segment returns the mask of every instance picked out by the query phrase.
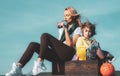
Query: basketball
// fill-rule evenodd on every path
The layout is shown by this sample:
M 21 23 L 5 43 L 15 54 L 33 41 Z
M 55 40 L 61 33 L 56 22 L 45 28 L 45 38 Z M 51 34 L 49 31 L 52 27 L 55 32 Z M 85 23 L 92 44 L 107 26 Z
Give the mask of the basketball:
M 113 76 L 113 75 L 115 71 L 114 66 L 110 63 L 106 62 L 108 63 L 103 63 L 100 68 L 100 71 L 103 76 Z

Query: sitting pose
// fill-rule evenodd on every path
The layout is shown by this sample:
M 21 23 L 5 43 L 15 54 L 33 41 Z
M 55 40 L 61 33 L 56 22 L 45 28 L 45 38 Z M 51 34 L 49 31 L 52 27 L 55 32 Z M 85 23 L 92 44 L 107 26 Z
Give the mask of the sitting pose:
M 36 75 L 40 73 L 41 72 L 43 72 L 46 68 L 43 62 L 44 62 L 44 59 L 46 59 L 51 62 L 57 63 L 61 62 L 65 62 L 71 60 L 73 57 L 76 51 L 75 50 L 74 45 L 75 45 L 78 38 L 81 34 L 81 25 L 80 16 L 77 12 L 73 7 L 67 7 L 66 9 L 65 7 L 64 14 L 64 22 L 65 20 L 67 24 L 66 25 L 62 22 L 58 22 L 58 27 L 60 27 L 60 35 L 59 40 L 51 35 L 47 33 L 42 34 L 41 37 L 41 43 L 33 42 L 30 43 L 23 55 L 18 62 L 19 63 L 14 63 L 10 72 L 6 73 L 6 76 L 21 76 L 22 74 L 22 69 L 28 62 L 32 57 L 34 53 L 37 53 L 38 55 L 37 61 L 34 62 L 34 65 L 32 71 L 32 75 Z
M 97 57 L 101 59 L 102 61 L 104 59 L 104 55 L 102 51 L 101 50 L 99 43 L 94 39 L 92 37 L 96 34 L 95 29 L 95 25 L 87 21 L 88 22 L 85 22 L 82 26 L 82 36 L 78 38 L 77 43 L 76 41 L 76 45 L 77 53 L 76 60 L 81 60 L 92 59 L 96 59 Z

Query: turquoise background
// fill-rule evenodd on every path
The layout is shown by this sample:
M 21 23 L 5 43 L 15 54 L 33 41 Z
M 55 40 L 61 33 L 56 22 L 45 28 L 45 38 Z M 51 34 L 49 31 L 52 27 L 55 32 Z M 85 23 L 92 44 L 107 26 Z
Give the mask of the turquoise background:
M 100 44 L 102 49 L 107 50 L 114 55 L 117 59 L 113 63 L 114 66 L 116 70 L 120 70 L 120 55 L 119 57 L 120 51 L 120 33 L 119 35 L 120 29 L 120 0 L 0 0 L 0 53 L 0 75 L 2 75 L 9 71 L 13 62 L 17 62 L 20 58 L 26 49 L 26 48 L 31 41 L 40 42 L 40 37 L 42 33 L 46 32 L 51 34 L 56 37 L 58 37 L 58 29 L 56 25 L 58 21 L 62 20 L 63 18 L 63 14 L 64 8 L 68 7 L 69 6 L 73 6 L 81 15 L 82 23 L 86 20 L 88 20 L 97 25 L 97 34 L 95 37 Z M 38 54 L 34 54 L 33 58 L 30 61 L 23 69 L 23 73 L 27 73 L 31 71 L 33 64 L 34 60 L 36 60 Z M 45 60 L 45 63 L 47 67 L 47 71 L 45 72 L 51 72 L 51 62 Z

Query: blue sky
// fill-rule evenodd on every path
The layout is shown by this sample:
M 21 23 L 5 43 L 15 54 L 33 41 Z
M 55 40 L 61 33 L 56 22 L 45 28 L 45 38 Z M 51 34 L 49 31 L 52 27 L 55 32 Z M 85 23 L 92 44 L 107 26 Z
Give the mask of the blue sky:
M 81 15 L 81 19 L 83 23 L 86 20 L 88 20 L 92 22 L 93 23 L 97 24 L 97 34 L 95 37 L 100 44 L 102 49 L 107 50 L 114 55 L 117 59 L 113 64 L 114 65 L 116 70 L 120 70 L 120 65 L 119 67 L 120 61 L 120 55 L 119 57 L 120 49 L 120 38 L 119 34 L 120 30 L 120 5 L 119 6 L 120 0 L 52 0 L 54 1 L 46 0 L 0 0 L 0 52 L 1 50 L 0 57 L 0 74 L 4 74 L 10 70 L 13 62 L 17 62 L 20 58 L 24 52 L 28 45 L 31 41 L 40 42 L 40 35 L 45 32 L 49 33 L 56 37 L 58 36 L 58 30 L 56 26 L 57 22 L 63 19 L 63 14 L 64 8 L 68 7 L 69 6 L 73 6 Z M 36 60 L 37 56 L 37 54 L 34 54 L 33 58 L 30 61 L 23 69 L 23 73 L 27 73 L 31 71 L 33 64 L 34 60 Z M 48 69 L 46 70 L 50 72 L 51 70 L 51 63 L 45 60 L 45 63 Z

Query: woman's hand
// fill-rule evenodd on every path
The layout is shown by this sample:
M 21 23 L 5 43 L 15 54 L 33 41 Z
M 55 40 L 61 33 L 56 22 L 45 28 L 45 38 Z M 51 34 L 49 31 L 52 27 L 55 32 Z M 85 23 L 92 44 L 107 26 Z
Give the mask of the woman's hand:
M 65 29 L 66 28 L 64 22 L 59 22 L 57 24 L 59 29 L 60 28 L 64 28 Z

